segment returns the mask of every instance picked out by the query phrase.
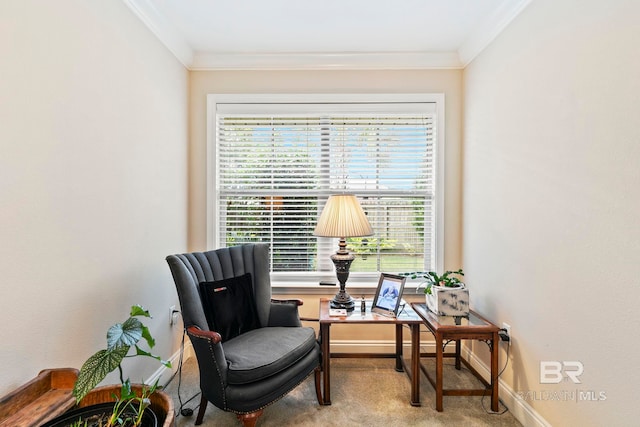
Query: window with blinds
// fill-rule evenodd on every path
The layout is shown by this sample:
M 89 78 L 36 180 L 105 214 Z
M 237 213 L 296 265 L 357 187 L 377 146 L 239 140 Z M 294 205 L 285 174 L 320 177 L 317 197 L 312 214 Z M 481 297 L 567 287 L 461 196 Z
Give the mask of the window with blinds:
M 400 272 L 435 268 L 435 206 L 436 198 L 435 171 L 436 125 L 434 109 L 431 105 L 388 106 L 376 104 L 374 108 L 365 108 L 361 105 L 330 104 L 278 105 L 220 105 L 216 112 L 214 230 L 218 247 L 250 242 L 268 242 L 271 247 L 273 273 L 333 271 L 333 264 L 328 257 L 337 250 L 337 239 L 314 237 L 313 231 L 326 200 L 332 194 L 347 192 L 357 196 L 374 230 L 374 236 L 347 239 L 348 249 L 357 256 L 350 269 L 351 273 Z

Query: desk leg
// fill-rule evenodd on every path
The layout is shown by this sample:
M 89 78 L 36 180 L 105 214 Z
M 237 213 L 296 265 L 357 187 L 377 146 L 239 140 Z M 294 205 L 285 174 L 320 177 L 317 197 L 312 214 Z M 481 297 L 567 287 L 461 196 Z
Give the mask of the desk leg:
M 436 389 L 436 409 L 439 413 L 443 411 L 443 336 L 439 333 L 435 333 L 436 355 L 436 371 L 435 375 Z
M 496 331 L 493 335 L 491 346 L 491 407 L 492 411 L 496 412 L 499 410 L 498 385 L 498 363 L 499 337 Z
M 330 360 L 331 356 L 330 351 L 330 323 L 323 324 L 321 323 L 320 327 L 321 331 L 322 349 L 323 389 L 323 405 L 331 405 L 330 390 Z
M 461 363 L 460 359 L 461 355 L 461 340 L 459 339 L 455 341 L 455 369 L 460 370 L 461 370 Z
M 395 324 L 396 332 L 396 353 L 395 357 L 396 361 L 396 365 L 395 369 L 398 373 L 403 371 L 402 359 L 403 355 L 403 335 L 402 324 Z
M 411 400 L 410 402 L 412 406 L 421 406 L 420 399 L 420 377 L 421 373 L 420 366 L 420 324 L 410 324 L 411 334 Z

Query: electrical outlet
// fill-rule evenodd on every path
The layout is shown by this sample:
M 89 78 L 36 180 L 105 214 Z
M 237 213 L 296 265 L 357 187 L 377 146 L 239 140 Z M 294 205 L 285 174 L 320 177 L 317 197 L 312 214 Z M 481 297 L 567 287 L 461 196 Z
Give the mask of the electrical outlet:
M 509 338 L 509 346 L 511 343 L 512 337 L 511 330 L 511 326 L 508 324 L 504 322 L 502 324 L 502 329 L 504 329 L 505 330 L 507 335 Z
M 173 306 L 170 306 L 170 326 L 173 326 L 175 322 L 175 314 L 176 310 L 175 309 L 175 305 L 171 305 Z

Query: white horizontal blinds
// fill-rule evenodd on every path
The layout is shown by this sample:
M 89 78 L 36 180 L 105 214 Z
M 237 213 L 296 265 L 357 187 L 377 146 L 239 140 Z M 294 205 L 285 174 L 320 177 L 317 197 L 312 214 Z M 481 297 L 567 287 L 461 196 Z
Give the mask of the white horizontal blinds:
M 374 230 L 374 236 L 363 238 L 348 239 L 350 250 L 359 255 L 352 265 L 351 271 L 384 271 L 397 272 L 422 269 L 432 264 L 435 240 L 425 240 L 425 232 L 428 238 L 433 237 L 434 213 L 434 115 L 382 115 L 371 117 L 348 117 L 341 123 L 336 120 L 336 132 L 340 137 L 340 144 L 346 148 L 344 156 L 331 156 L 338 168 L 343 162 L 347 164 L 344 180 L 348 190 L 357 194 Z M 334 177 L 339 183 L 341 177 Z
M 334 268 L 328 258 L 338 247 L 334 239 L 313 237 L 313 230 L 328 195 L 346 191 L 357 195 L 374 229 L 374 236 L 348 239 L 350 249 L 358 256 L 350 268 L 352 272 L 398 271 L 421 269 L 432 266 L 434 250 L 434 114 L 360 112 L 342 111 L 332 114 L 326 104 L 322 104 L 321 111 L 314 113 L 310 105 L 304 105 L 304 113 L 280 111 L 270 114 L 232 112 L 217 114 L 217 204 L 219 211 L 219 234 L 222 245 L 259 241 L 271 243 L 272 251 L 272 270 L 277 271 L 320 271 Z
M 306 117 L 238 116 L 218 116 L 218 180 L 220 216 L 219 232 L 224 245 L 252 242 L 268 242 L 271 246 L 273 271 L 314 271 L 317 250 L 313 232 L 318 212 L 317 184 L 320 176 L 321 130 L 318 118 Z

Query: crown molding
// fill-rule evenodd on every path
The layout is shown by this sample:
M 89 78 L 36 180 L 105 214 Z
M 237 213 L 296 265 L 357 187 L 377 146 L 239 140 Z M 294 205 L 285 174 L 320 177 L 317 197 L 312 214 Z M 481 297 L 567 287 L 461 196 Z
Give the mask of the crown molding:
M 505 1 L 489 19 L 479 25 L 469 36 L 457 52 L 376 52 L 312 53 L 308 52 L 286 53 L 233 53 L 195 52 L 180 33 L 172 25 L 154 6 L 151 0 L 122 0 L 130 9 L 188 70 L 327 70 L 392 69 L 463 69 L 491 43 L 506 27 L 532 0 L 517 0 Z
M 246 54 L 195 52 L 194 61 L 189 68 L 193 70 L 333 70 L 366 69 L 392 69 L 461 68 L 462 65 L 456 53 L 405 52 L 401 53 L 389 52 L 378 52 L 362 53 L 358 52 L 346 53 L 260 53 Z
M 513 1 L 503 3 L 490 18 L 483 22 L 471 32 L 466 40 L 457 51 L 463 68 L 473 61 L 526 7 L 532 0 L 511 0 Z
M 169 50 L 186 68 L 190 68 L 194 58 L 194 54 L 193 50 L 184 39 L 184 37 L 176 31 L 172 24 L 168 22 L 164 16 L 154 7 L 150 0 L 122 0 L 130 9 L 149 29 Z

